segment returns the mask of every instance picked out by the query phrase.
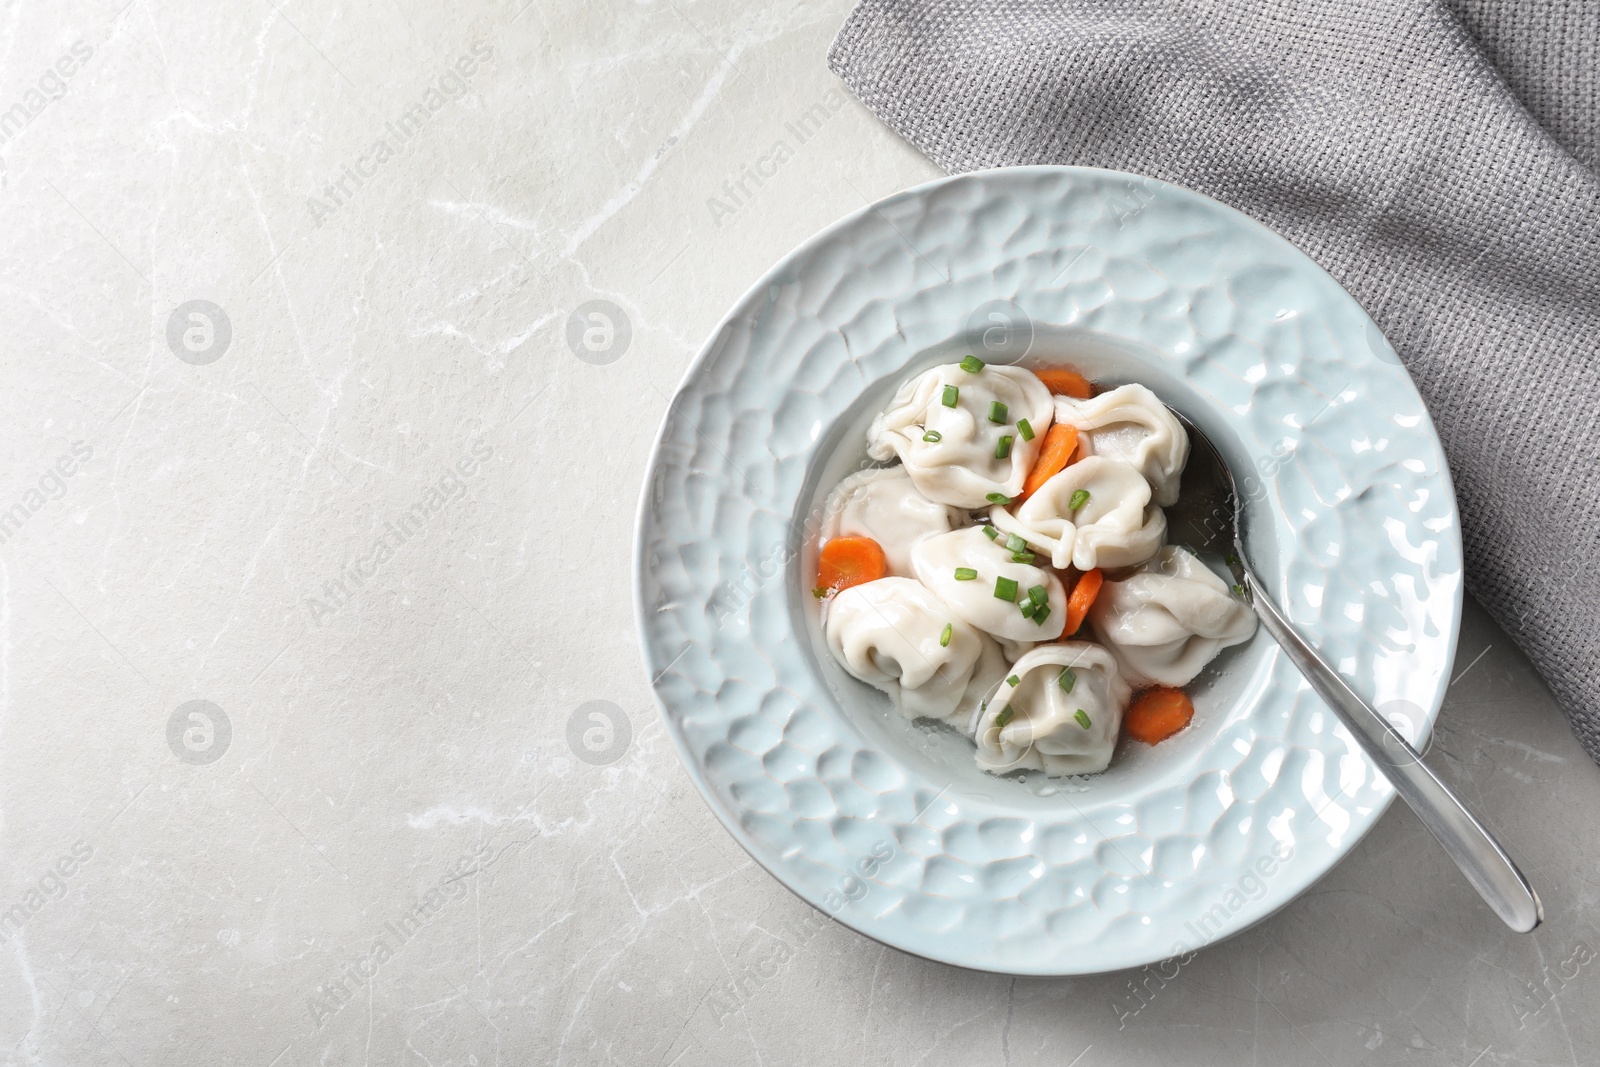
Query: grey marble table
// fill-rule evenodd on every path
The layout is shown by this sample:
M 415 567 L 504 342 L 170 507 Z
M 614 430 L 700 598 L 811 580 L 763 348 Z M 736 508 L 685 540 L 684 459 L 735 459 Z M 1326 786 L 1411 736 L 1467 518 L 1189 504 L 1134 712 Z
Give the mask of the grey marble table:
M 650 441 L 685 365 L 726 306 L 774 259 L 833 218 L 936 173 L 842 92 L 821 61 L 846 2 L 493 3 L 72 0 L 6 6 L 0 102 L 5 466 L 0 515 L 0 1049 L 4 1064 L 628 1064 L 1407 1064 L 1593 1064 L 1600 1056 L 1596 911 L 1600 780 L 1527 663 L 1475 606 L 1430 759 L 1512 845 L 1543 893 L 1550 919 L 1532 938 L 1502 931 L 1410 813 L 1396 808 L 1325 881 L 1267 923 L 1203 952 L 1183 969 L 1057 981 L 987 977 L 909 958 L 821 920 L 753 864 L 718 826 L 681 770 L 651 703 L 634 638 L 628 571 L 634 504 Z M 611 314 L 611 330 L 569 327 L 589 302 Z

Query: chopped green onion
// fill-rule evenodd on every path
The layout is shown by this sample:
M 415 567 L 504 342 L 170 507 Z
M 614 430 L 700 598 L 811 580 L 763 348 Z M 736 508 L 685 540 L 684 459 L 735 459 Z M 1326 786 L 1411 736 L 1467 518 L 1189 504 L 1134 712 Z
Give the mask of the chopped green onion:
M 1036 604 L 1042 604 L 1047 602 L 1048 597 L 1046 588 L 1040 584 L 1027 589 L 1027 593 L 1029 600 Z
M 1031 600 L 1024 600 L 1020 605 L 1020 612 L 1023 618 L 1033 618 L 1040 605 Z
M 960 361 L 960 367 L 965 371 L 976 374 L 982 371 L 986 365 L 983 361 L 969 354 Z
M 927 443 L 939 443 L 942 439 L 942 434 L 936 430 L 929 430 L 922 435 L 922 440 Z
M 1028 419 L 1025 418 L 1018 420 L 1017 425 L 1018 430 L 1024 441 L 1030 441 L 1034 439 L 1035 434 Z
M 946 385 L 943 390 L 942 397 L 942 405 L 951 408 L 957 407 L 959 395 L 959 388 L 953 385 Z
M 986 495 L 986 500 L 993 504 L 1003 507 L 1009 505 L 1011 502 L 1010 498 L 1000 493 L 990 493 Z
M 1009 435 L 1002 435 L 998 440 L 994 458 L 1001 459 L 1009 458 L 1013 441 L 1013 437 Z
M 941 632 L 940 643 L 940 647 L 948 647 L 953 635 L 953 624 L 947 623 Z
M 1225 556 L 1225 561 L 1227 565 L 1232 566 L 1240 564 L 1240 559 L 1236 554 L 1230 553 Z
M 1020 685 L 1020 680 L 1017 675 L 1013 674 L 1006 679 L 1007 684 L 1013 687 Z
M 998 538 L 999 532 L 993 525 L 987 525 L 982 528 L 986 536 L 992 541 L 996 540 Z
M 1088 714 L 1081 708 L 1075 712 L 1074 718 L 1083 729 L 1087 730 L 1091 727 L 1092 722 Z
M 954 569 L 954 578 L 958 581 L 966 581 L 975 580 L 978 576 L 976 569 L 964 567 L 959 567 Z
M 1002 728 L 1008 724 L 1014 716 L 1014 709 L 1008 704 L 999 712 L 995 719 L 995 723 L 996 727 Z
M 814 587 L 813 592 L 814 597 L 821 599 L 826 597 L 829 591 L 827 587 L 820 586 Z
M 991 423 L 1000 424 L 1004 424 L 1008 418 L 1008 405 L 996 400 L 991 402 L 988 418 Z
M 1079 489 L 1074 491 L 1069 500 L 1069 510 L 1076 511 L 1088 503 L 1091 495 L 1087 489 Z
M 1062 691 L 1068 693 L 1072 692 L 1076 682 L 1076 675 L 1074 670 L 1070 666 L 1064 668 L 1058 678 L 1058 684 Z
M 1031 564 L 1035 562 L 1036 556 L 1032 551 L 1022 551 L 1014 552 L 1011 558 L 1013 562 L 1021 564 Z
M 1236 596 L 1243 597 L 1245 592 L 1243 586 L 1235 584 L 1231 587 L 1233 592 Z
M 1051 609 L 1047 603 L 1038 605 L 1037 609 L 1033 615 L 1032 618 L 1036 625 L 1042 627 L 1047 617 L 1051 614 Z
M 997 576 L 994 589 L 994 596 L 999 599 L 1011 602 L 1015 602 L 1018 590 L 1018 584 L 1016 580 L 1002 576 Z
M 1014 534 L 1009 534 L 1005 546 L 1011 552 L 1019 552 L 1027 549 L 1027 543 L 1021 536 Z

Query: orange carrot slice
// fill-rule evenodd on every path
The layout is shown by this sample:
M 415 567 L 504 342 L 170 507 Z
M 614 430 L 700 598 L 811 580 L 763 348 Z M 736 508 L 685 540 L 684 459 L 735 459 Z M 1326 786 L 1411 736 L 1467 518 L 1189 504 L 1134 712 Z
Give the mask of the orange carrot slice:
M 1051 426 L 1045 436 L 1039 456 L 1024 482 L 1023 490 L 1014 503 L 1020 504 L 1052 477 L 1069 465 L 1076 451 L 1079 433 L 1075 426 L 1057 423 Z
M 1193 718 L 1194 706 L 1188 695 L 1178 688 L 1156 687 L 1141 692 L 1130 704 L 1123 720 L 1124 728 L 1128 735 L 1136 740 L 1153 745 L 1167 739 L 1187 726 Z
M 886 556 L 879 544 L 871 538 L 855 536 L 845 536 L 831 539 L 820 550 L 818 585 L 822 588 L 838 591 L 885 577 L 888 572 Z
M 1093 394 L 1092 384 L 1082 375 L 1067 368 L 1044 368 L 1033 371 L 1035 375 L 1049 390 L 1052 394 L 1063 395 L 1081 400 L 1091 398 Z
M 1067 607 L 1063 635 L 1069 636 L 1075 633 L 1081 627 L 1103 584 L 1103 571 L 1099 568 L 1095 568 L 1082 574 L 1070 595 Z

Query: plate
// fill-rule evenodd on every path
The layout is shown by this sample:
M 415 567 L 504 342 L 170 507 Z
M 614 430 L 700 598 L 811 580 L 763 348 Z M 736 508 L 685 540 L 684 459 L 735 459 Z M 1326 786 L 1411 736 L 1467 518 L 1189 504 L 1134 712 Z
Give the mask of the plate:
M 1194 724 L 1154 749 L 1125 743 L 1106 774 L 1076 779 L 994 778 L 975 770 L 969 742 L 944 726 L 905 723 L 876 691 L 842 674 L 818 640 L 812 590 L 820 500 L 861 459 L 865 424 L 900 382 L 924 367 L 975 352 L 992 362 L 1069 362 L 1102 382 L 1141 381 L 1203 427 L 1247 484 L 1252 563 L 1293 620 L 1420 748 L 1440 707 L 1455 646 L 1462 596 L 1459 520 L 1440 443 L 1415 387 L 1376 327 L 1347 293 L 1300 251 L 1242 214 L 1192 192 L 1142 177 L 1084 168 L 1027 166 L 950 177 L 891 196 L 834 224 L 786 256 L 737 302 L 690 367 L 663 423 L 642 490 L 635 554 L 636 609 L 645 659 L 669 736 L 709 806 L 751 856 L 794 893 L 860 933 L 913 954 L 970 968 L 1023 975 L 1074 975 L 1133 967 L 1187 955 L 1269 916 L 1322 876 L 1371 828 L 1393 798 L 1392 789 L 1265 634 L 1229 652 L 1197 687 Z

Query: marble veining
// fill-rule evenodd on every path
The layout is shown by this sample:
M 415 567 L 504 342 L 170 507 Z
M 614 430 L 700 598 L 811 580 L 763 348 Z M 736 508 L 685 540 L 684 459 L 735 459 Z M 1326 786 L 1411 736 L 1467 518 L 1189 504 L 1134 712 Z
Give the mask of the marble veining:
M 1600 784 L 1529 665 L 1471 602 L 1428 757 L 1518 851 L 1550 914 L 1532 938 L 1505 934 L 1407 811 L 1393 807 L 1342 863 L 1282 912 L 1189 960 L 1084 979 L 1010 979 L 927 963 L 860 937 L 786 892 L 725 833 L 689 781 L 655 710 L 633 623 L 628 558 L 646 457 L 685 367 L 726 310 L 775 261 L 828 223 L 938 173 L 845 94 L 822 61 L 846 4 L 426 3 L 411 0 L 187 6 L 72 0 L 0 12 L 0 286 L 6 299 L 0 507 L 0 1063 L 9 1065 L 320 1064 L 1074 1064 L 1586 1064 L 1597 1059 L 1594 846 L 1581 831 Z M 440 108 L 319 221 L 309 205 L 432 87 Z M 463 89 L 439 79 L 479 42 L 492 51 Z

